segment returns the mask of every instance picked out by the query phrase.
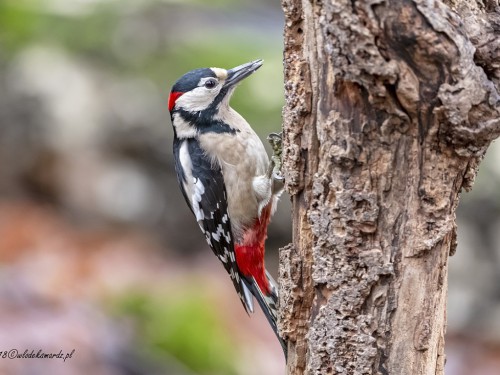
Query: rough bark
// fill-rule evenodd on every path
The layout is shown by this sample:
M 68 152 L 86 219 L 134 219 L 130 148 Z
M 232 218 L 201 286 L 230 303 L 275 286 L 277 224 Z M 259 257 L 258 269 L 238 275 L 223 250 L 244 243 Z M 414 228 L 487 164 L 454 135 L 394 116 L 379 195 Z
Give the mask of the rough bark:
M 282 0 L 285 17 L 285 48 L 284 171 L 293 206 L 294 240 L 280 252 L 280 330 L 289 341 L 288 374 L 368 374 L 413 375 L 443 374 L 448 258 L 456 246 L 455 212 L 460 190 L 471 188 L 479 163 L 491 141 L 500 135 L 500 13 L 498 1 L 449 0 L 444 2 L 428 0 Z

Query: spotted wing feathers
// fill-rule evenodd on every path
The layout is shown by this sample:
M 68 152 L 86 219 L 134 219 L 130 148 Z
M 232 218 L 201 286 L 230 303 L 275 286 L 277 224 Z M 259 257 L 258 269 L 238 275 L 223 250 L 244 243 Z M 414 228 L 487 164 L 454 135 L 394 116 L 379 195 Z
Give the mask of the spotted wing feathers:
M 176 170 L 183 195 L 196 218 L 200 227 L 213 251 L 222 263 L 229 274 L 236 290 L 247 312 L 253 312 L 253 303 L 251 293 L 241 279 L 235 256 L 231 222 L 228 212 L 226 191 L 221 168 L 213 163 L 207 158 L 196 139 L 179 140 L 174 146 L 174 153 L 176 164 Z

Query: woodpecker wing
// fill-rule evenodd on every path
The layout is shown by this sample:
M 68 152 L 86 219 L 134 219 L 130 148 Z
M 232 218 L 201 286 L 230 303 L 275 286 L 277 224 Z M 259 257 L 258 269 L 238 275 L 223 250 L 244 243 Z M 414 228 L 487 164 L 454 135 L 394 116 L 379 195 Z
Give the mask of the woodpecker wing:
M 234 286 L 247 312 L 253 312 L 253 302 L 251 294 L 241 278 L 235 255 L 231 223 L 228 213 L 227 198 L 223 175 L 220 166 L 209 159 L 201 148 L 198 141 L 194 138 L 174 141 L 174 154 L 178 179 L 183 195 L 191 210 L 195 216 L 201 229 L 204 234 L 209 245 L 215 254 L 223 264 L 230 276 Z

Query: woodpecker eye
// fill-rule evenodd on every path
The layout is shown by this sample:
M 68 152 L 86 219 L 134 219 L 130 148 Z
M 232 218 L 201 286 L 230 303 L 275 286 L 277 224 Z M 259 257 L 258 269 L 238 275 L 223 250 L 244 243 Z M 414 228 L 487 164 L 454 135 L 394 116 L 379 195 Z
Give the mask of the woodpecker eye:
M 204 84 L 205 88 L 210 89 L 214 88 L 217 84 L 218 83 L 217 80 L 213 79 L 208 79 Z

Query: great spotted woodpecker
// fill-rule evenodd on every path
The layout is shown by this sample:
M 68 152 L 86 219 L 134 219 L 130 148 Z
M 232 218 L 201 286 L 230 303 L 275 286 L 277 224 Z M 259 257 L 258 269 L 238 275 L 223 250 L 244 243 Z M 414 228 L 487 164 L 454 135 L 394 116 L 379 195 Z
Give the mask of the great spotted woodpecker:
M 223 264 L 230 277 L 247 313 L 253 312 L 253 294 L 277 336 L 286 354 L 286 345 L 279 335 L 276 327 L 278 295 L 276 283 L 264 267 L 264 243 L 267 236 L 267 228 L 283 188 L 283 180 L 279 171 L 281 137 L 274 133 L 269 139 L 276 153 L 270 161 L 260 139 L 244 118 L 229 106 L 229 101 L 238 83 L 256 71 L 263 64 L 261 59 L 229 69 L 211 68 L 196 69 L 185 74 L 173 85 L 168 102 L 174 133 L 173 147 L 177 177 L 183 195 L 214 253 Z

